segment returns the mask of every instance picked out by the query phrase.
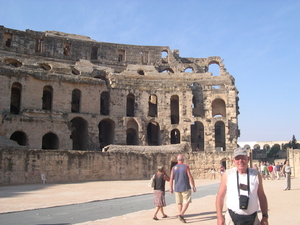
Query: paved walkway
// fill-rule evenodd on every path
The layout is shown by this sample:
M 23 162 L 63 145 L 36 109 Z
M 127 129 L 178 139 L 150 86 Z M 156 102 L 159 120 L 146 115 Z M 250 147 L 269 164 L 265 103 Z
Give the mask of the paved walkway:
M 0 213 L 3 213 L 41 208 L 103 200 L 107 199 L 124 197 L 138 195 L 152 192 L 151 188 L 147 188 L 148 181 L 143 180 L 141 181 L 105 181 L 67 184 L 48 184 L 5 186 L 0 187 Z M 269 204 L 269 222 L 271 225 L 275 224 L 288 224 L 293 225 L 300 224 L 300 218 L 298 215 L 300 199 L 300 178 L 292 178 L 292 190 L 288 191 L 283 191 L 284 185 L 284 180 L 264 180 L 264 186 Z M 176 204 L 168 204 L 165 208 L 165 213 L 170 216 L 163 220 L 159 214 L 159 221 L 153 221 L 152 218 L 154 210 L 144 210 L 124 215 L 96 221 L 87 221 L 79 225 L 118 224 L 129 224 L 133 225 L 142 224 L 164 224 L 169 225 L 183 224 L 176 218 L 177 212 L 177 208 Z M 186 213 L 186 217 L 187 223 L 201 224 L 206 225 L 216 225 L 215 206 L 215 194 L 198 199 L 194 199 Z M 219 180 L 196 180 L 196 186 L 209 185 L 207 184 L 219 183 Z M 170 195 L 169 191 L 165 194 Z

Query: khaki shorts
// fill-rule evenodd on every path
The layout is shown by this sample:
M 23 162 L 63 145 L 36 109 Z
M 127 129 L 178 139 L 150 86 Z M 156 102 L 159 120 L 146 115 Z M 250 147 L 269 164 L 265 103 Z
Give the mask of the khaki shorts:
M 175 192 L 175 196 L 176 202 L 177 204 L 181 204 L 184 203 L 182 204 L 190 203 L 192 202 L 191 195 L 191 189 L 186 190 L 188 191 L 180 192 Z

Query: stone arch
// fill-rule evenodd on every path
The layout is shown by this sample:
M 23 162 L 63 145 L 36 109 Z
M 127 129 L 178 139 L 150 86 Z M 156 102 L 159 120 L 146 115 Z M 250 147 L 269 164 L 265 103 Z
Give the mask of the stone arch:
M 52 86 L 48 85 L 46 86 L 44 86 L 43 90 L 42 105 L 42 109 L 45 110 L 50 110 L 51 112 L 52 108 L 53 94 L 53 90 Z
M 137 145 L 139 144 L 138 133 L 138 126 L 137 122 L 133 119 L 129 120 L 127 124 L 126 137 L 126 141 L 127 145 Z
M 135 95 L 131 93 L 130 92 L 127 96 L 126 107 L 126 116 L 130 117 L 134 117 L 135 115 L 134 110 L 135 112 L 134 108 L 135 110 Z
M 264 150 L 270 150 L 271 148 L 269 144 L 265 144 L 263 147 Z
M 104 90 L 101 94 L 100 110 L 102 116 L 103 115 L 109 115 L 109 105 L 110 97 L 109 92 L 105 91 Z
M 102 149 L 106 146 L 112 144 L 114 144 L 115 134 L 115 122 L 110 119 L 104 119 L 98 124 L 99 136 L 100 149 Z
M 180 131 L 177 129 L 173 129 L 171 132 L 171 144 L 179 144 L 180 142 Z
M 191 66 L 187 67 L 184 69 L 185 74 L 186 73 L 194 73 L 194 71 L 193 67 L 189 67 Z
M 7 58 L 4 60 L 4 64 L 8 66 L 20 67 L 22 66 L 22 62 L 19 61 L 19 60 L 12 58 Z
M 42 149 L 59 149 L 59 139 L 57 135 L 51 132 L 49 132 L 43 136 L 42 139 Z
M 72 92 L 71 110 L 72 113 L 78 113 L 80 112 L 81 102 L 81 91 L 78 89 L 74 89 Z
M 213 76 L 219 76 L 220 74 L 220 66 L 219 62 L 215 61 L 210 61 L 208 65 L 208 72 L 212 73 Z
M 220 121 L 219 121 L 215 123 L 215 146 L 216 150 L 220 148 L 220 150 L 225 151 L 226 151 L 226 141 L 225 126 L 224 122 Z
M 147 135 L 148 145 L 160 145 L 160 127 L 158 123 L 153 121 L 151 123 L 150 121 L 147 127 Z
M 204 151 L 204 126 L 201 122 L 197 121 L 192 124 L 191 125 L 191 146 L 193 151 Z
M 84 119 L 80 117 L 76 117 L 71 120 L 72 128 L 71 138 L 73 142 L 72 145 L 72 149 L 75 150 L 87 150 L 87 146 L 88 130 L 88 122 Z
M 214 101 L 213 99 L 212 106 L 212 117 L 223 116 L 221 117 L 226 117 L 226 105 L 223 99 L 215 99 Z
M 179 99 L 178 95 L 173 95 L 172 97 L 171 95 L 170 102 L 171 120 L 171 124 L 179 124 L 179 119 L 180 121 L 179 114 L 180 116 L 179 111 Z
M 162 63 L 168 63 L 168 51 L 167 50 L 163 50 L 161 53 L 162 61 Z
M 24 146 L 28 145 L 28 140 L 27 135 L 23 132 L 21 131 L 17 131 L 13 133 L 10 137 L 11 140 L 16 141 L 19 145 Z
M 260 150 L 261 148 L 259 144 L 255 144 L 253 147 L 253 149 Z
M 158 103 L 157 96 L 153 94 L 149 96 L 149 100 L 148 103 L 149 109 L 148 116 L 153 117 L 157 117 L 157 101 Z
M 250 145 L 246 144 L 243 148 L 247 150 L 250 150 L 251 149 Z
M 10 113 L 14 114 L 18 114 L 20 113 L 21 105 L 22 86 L 20 83 L 16 82 L 12 84 L 11 90 Z

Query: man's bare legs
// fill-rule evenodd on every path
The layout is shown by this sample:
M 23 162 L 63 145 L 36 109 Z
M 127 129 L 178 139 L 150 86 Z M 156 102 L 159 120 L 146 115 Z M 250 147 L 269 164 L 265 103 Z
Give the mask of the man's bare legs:
M 178 204 L 179 218 L 181 222 L 186 223 L 185 219 L 184 218 L 184 214 L 187 209 L 189 205 L 189 203 L 184 203 L 182 204 Z

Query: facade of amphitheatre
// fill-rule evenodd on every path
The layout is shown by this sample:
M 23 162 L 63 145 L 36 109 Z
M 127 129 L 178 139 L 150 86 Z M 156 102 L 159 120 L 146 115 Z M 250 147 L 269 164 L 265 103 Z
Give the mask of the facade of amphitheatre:
M 220 57 L 197 58 L 182 58 L 177 50 L 172 51 L 166 46 L 143 46 L 98 42 L 85 36 L 52 31 L 39 32 L 30 30 L 20 31 L 0 26 L 0 120 L 1 151 L 0 156 L 0 184 L 35 183 L 40 182 L 40 174 L 45 174 L 48 182 L 65 182 L 124 179 L 147 179 L 155 172 L 157 165 L 163 165 L 168 169 L 175 164 L 177 154 L 184 154 L 195 178 L 209 178 L 208 170 L 213 166 L 217 169 L 222 165 L 230 167 L 232 150 L 236 147 L 239 134 L 238 123 L 238 93 L 233 76 L 228 73 Z M 219 74 L 210 73 L 211 65 L 218 65 Z

